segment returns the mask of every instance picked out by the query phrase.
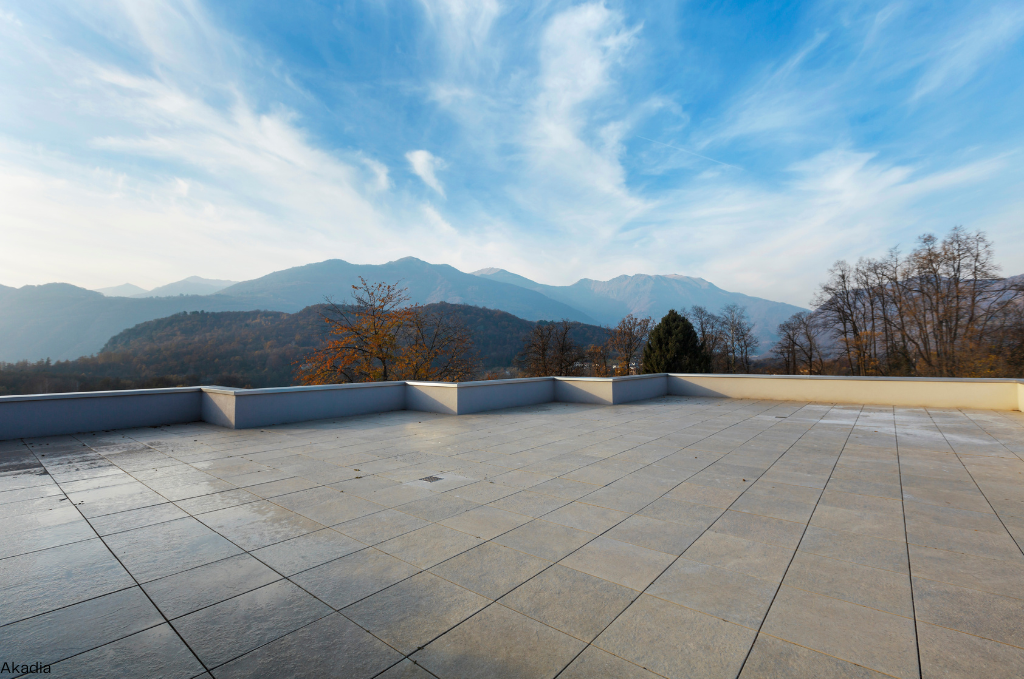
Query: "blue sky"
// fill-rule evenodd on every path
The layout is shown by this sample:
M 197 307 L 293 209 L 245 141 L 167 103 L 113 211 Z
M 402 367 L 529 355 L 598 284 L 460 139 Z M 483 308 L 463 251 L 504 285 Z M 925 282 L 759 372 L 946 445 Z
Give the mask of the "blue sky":
M 677 273 L 704 277 L 725 289 L 806 305 L 833 260 L 878 255 L 894 244 L 910 247 L 921 232 L 943 233 L 956 224 L 989 232 L 1006 274 L 1024 273 L 1024 4 L 1017 2 L 608 3 L 457 1 L 319 3 L 102 1 L 0 2 L 0 282 L 9 286 L 64 281 L 92 288 L 131 282 L 148 288 L 192 275 L 239 280 L 330 257 L 371 264 L 410 255 L 468 270 L 496 265 L 553 285 L 633 273 Z

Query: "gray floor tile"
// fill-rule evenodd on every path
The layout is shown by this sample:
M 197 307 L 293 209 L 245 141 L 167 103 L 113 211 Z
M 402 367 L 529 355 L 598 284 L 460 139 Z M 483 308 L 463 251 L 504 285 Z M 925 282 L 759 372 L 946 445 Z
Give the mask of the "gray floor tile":
M 617 656 L 613 655 L 593 646 L 589 646 L 559 675 L 559 679 L 654 679 L 658 676 Z
M 220 667 L 215 672 L 217 679 L 248 679 L 252 677 L 273 676 L 295 678 L 315 678 L 331 676 L 355 679 L 368 679 L 402 659 L 400 654 L 338 613 L 320 619 Z
M 791 549 L 796 549 L 804 532 L 805 524 L 753 514 L 728 510 L 711 526 L 710 531 L 755 541 L 779 545 Z
M 676 557 L 671 555 L 654 551 L 605 537 L 598 537 L 561 561 L 562 565 L 596 576 L 641 592 L 662 573 Z
M 702 526 L 660 520 L 640 515 L 633 515 L 607 532 L 605 536 L 652 550 L 678 556 L 684 552 L 701 534 L 706 528 Z
M 429 521 L 441 521 L 480 506 L 476 503 L 445 494 L 424 498 L 397 506 L 398 511 Z
M 365 548 L 365 544 L 331 529 L 326 528 L 278 543 L 253 551 L 252 555 L 283 575 L 289 576 Z
M 91 539 L 96 537 L 96 533 L 87 521 L 79 516 L 74 520 L 54 525 L 32 528 L 15 532 L 7 532 L 0 536 L 0 559 L 11 557 Z
M 705 677 L 712 679 L 737 676 L 755 636 L 756 631 L 668 602 L 642 594 L 632 605 L 609 626 L 593 643 L 597 647 L 665 677 Z
M 6 658 L 25 659 L 43 664 L 52 664 L 165 622 L 138 586 L 95 598 L 14 623 L 0 628 L 0 645 Z
M 143 583 L 241 553 L 241 549 L 193 518 L 185 518 L 134 530 L 114 534 L 104 538 L 107 544 L 133 576 Z
M 323 525 L 303 516 L 266 501 L 261 501 L 201 514 L 199 520 L 243 549 L 253 550 L 321 529 Z
M 175 501 L 175 505 L 191 515 L 196 516 L 209 512 L 259 501 L 261 497 L 243 489 L 230 489 L 202 496 Z
M 757 638 L 740 675 L 740 679 L 775 679 L 779 677 L 786 677 L 794 679 L 884 679 L 888 676 L 858 665 L 781 640 L 761 633 Z
M 280 575 L 246 553 L 228 558 L 143 584 L 143 588 L 164 615 L 170 620 L 281 579 Z
M 763 633 L 896 677 L 911 677 L 919 675 L 913 620 L 877 610 L 782 585 L 762 628 Z
M 0 595 L 4 604 L 0 609 L 0 626 L 62 607 L 133 586 L 135 582 L 101 541 L 94 539 L 0 560 Z
M 481 506 L 442 521 L 442 525 L 452 528 L 484 540 L 488 540 L 530 521 L 529 517 L 487 506 Z
M 687 559 L 765 579 L 781 581 L 793 554 L 793 550 L 779 545 L 757 542 L 737 537 L 708 531 L 697 540 L 682 554 Z
M 378 544 L 377 549 L 416 566 L 421 569 L 426 569 L 481 544 L 481 540 L 468 534 L 440 525 L 434 524 Z
M 421 569 L 372 548 L 368 548 L 295 575 L 290 578 L 300 586 L 334 608 L 340 609 L 413 575 Z
M 827 558 L 801 551 L 796 554 L 784 580 L 787 585 L 910 618 L 914 617 L 909 577 L 905 574 L 870 567 L 846 561 Z
M 501 598 L 501 604 L 583 641 L 590 642 L 638 596 L 636 591 L 564 566 L 554 565 Z
M 593 534 L 542 520 L 535 520 L 495 538 L 493 542 L 551 561 L 556 561 L 595 538 Z
M 601 534 L 629 517 L 628 513 L 583 502 L 572 502 L 545 515 L 544 520 L 596 534 Z
M 434 676 L 413 662 L 407 659 L 404 659 L 398 663 L 376 677 L 376 679 L 434 679 Z
M 489 506 L 532 517 L 540 517 L 569 503 L 569 499 L 562 498 L 537 492 L 523 491 L 489 503 Z
M 402 653 L 409 654 L 447 631 L 485 606 L 489 600 L 431 574 L 424 572 L 386 589 L 344 609 L 343 614 Z
M 975 677 L 987 677 L 1009 679 L 1024 676 L 1024 649 L 1007 645 L 977 636 L 919 622 L 918 629 L 922 670 L 922 677 L 940 677 L 952 679 L 971 679 Z
M 97 533 L 102 536 L 166 522 L 181 518 L 185 518 L 189 515 L 173 503 L 165 503 L 148 507 L 97 517 L 90 519 L 90 523 Z
M 677 561 L 647 589 L 646 593 L 723 619 L 733 623 L 757 629 L 765 616 L 778 587 L 778 583 L 692 561 L 682 558 Z
M 473 679 L 553 677 L 573 659 L 584 647 L 583 642 L 561 633 L 504 607 L 499 604 L 493 604 L 413 655 L 412 659 L 437 676 Z
M 805 551 L 831 558 L 849 561 L 877 568 L 898 572 L 909 573 L 909 564 L 906 545 L 901 541 L 885 540 L 843 531 L 838 531 L 809 526 L 799 547 L 800 551 Z
M 67 494 L 69 498 L 87 518 L 131 510 L 166 503 L 166 499 L 139 482 L 134 482 L 76 492 Z
M 331 609 L 287 580 L 273 583 L 192 613 L 173 622 L 174 626 L 185 641 L 207 667 L 214 668 L 329 614 Z
M 379 512 L 333 526 L 333 529 L 369 545 L 374 545 L 404 534 L 431 525 L 428 521 L 391 509 L 386 509 Z
M 162 624 L 65 660 L 52 666 L 50 676 L 72 679 L 104 679 L 108 677 L 140 676 L 164 679 L 189 679 L 206 673 L 198 660 L 168 624 Z
M 549 566 L 551 562 L 532 555 L 490 542 L 486 542 L 431 568 L 430 572 L 483 596 L 494 600 L 499 598 Z
M 1024 648 L 1024 627 L 1020 623 L 1024 606 L 1021 600 L 916 577 L 913 581 L 915 611 L 919 621 L 948 628 Z

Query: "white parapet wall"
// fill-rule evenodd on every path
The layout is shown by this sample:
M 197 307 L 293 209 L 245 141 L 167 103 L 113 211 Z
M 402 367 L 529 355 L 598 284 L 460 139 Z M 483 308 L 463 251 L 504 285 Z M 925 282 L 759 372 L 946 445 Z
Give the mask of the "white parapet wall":
M 669 394 L 684 396 L 717 397 L 913 407 L 983 409 L 992 410 L 1021 410 L 1023 382 L 1007 379 L 930 378 L 740 375 L 700 374 L 673 374 L 668 376 Z
M 615 405 L 668 395 L 915 407 L 1011 410 L 1024 410 L 1024 381 L 1005 379 L 904 378 L 690 374 L 655 374 L 609 378 L 546 377 L 459 383 L 393 382 L 257 389 L 237 389 L 218 386 L 0 397 L 0 440 L 204 421 L 220 426 L 239 429 L 401 410 L 410 410 L 457 415 L 554 402 Z
M 193 422 L 202 419 L 202 389 L 198 387 L 8 396 L 0 397 L 0 440 L 46 436 L 91 431 L 121 429 Z

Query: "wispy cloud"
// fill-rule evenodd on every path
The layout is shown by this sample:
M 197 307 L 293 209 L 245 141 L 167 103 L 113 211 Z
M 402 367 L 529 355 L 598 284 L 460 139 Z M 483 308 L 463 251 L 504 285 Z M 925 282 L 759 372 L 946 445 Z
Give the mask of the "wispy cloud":
M 414 173 L 428 186 L 444 197 L 444 189 L 436 174 L 437 171 L 445 166 L 444 161 L 425 150 L 414 150 L 406 153 L 405 156 L 409 162 Z
M 991 58 L 1020 38 L 1024 30 L 1024 7 L 1017 3 L 1009 5 L 996 6 L 965 26 L 956 26 L 941 40 L 929 56 L 927 68 L 915 87 L 911 96 L 912 101 L 942 89 L 962 87 Z

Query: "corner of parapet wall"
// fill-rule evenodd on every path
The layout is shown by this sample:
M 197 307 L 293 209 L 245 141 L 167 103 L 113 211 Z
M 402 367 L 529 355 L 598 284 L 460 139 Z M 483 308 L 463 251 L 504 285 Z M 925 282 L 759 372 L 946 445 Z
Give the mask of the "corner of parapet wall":
M 1018 410 L 1024 413 L 1024 381 L 1020 381 L 1022 382 L 1018 382 Z

